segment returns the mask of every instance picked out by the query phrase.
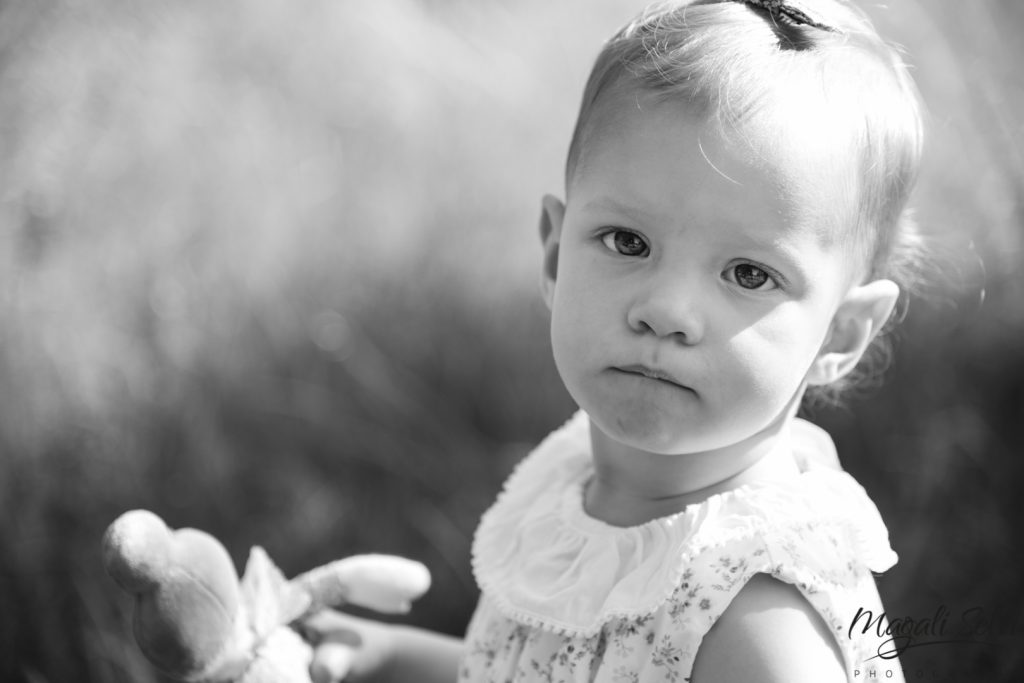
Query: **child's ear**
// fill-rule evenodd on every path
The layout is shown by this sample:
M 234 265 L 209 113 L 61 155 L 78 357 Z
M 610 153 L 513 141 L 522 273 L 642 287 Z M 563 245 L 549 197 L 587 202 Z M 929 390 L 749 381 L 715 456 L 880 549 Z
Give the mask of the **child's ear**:
M 562 201 L 551 195 L 545 195 L 542 199 L 542 210 L 539 227 L 543 250 L 543 256 L 541 280 L 541 290 L 543 299 L 550 309 L 554 294 L 554 286 L 557 274 L 558 257 L 562 226 L 565 211 L 565 207 Z
M 877 280 L 852 288 L 842 302 L 834 315 L 828 335 L 808 373 L 807 383 L 811 385 L 825 385 L 835 381 L 849 373 L 857 364 L 874 338 L 886 323 L 899 297 L 899 286 L 889 280 Z

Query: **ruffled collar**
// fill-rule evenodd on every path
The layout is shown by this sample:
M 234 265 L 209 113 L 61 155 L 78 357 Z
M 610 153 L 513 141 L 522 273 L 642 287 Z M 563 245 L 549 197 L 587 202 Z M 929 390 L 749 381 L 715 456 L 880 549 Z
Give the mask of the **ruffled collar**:
M 533 626 L 566 634 L 591 635 L 612 618 L 631 618 L 655 612 L 672 594 L 693 557 L 710 549 L 772 537 L 786 538 L 808 523 L 839 526 L 850 543 L 849 554 L 875 572 L 886 570 L 897 560 L 888 543 L 888 533 L 873 503 L 855 480 L 839 468 L 832 441 L 822 429 L 798 419 L 793 428 L 793 451 L 803 472 L 791 481 L 748 485 L 714 495 L 675 514 L 632 527 L 615 527 L 589 516 L 583 507 L 584 489 L 591 476 L 589 418 L 581 411 L 547 438 L 517 466 L 492 508 L 483 516 L 473 544 L 473 569 L 479 586 L 505 616 Z

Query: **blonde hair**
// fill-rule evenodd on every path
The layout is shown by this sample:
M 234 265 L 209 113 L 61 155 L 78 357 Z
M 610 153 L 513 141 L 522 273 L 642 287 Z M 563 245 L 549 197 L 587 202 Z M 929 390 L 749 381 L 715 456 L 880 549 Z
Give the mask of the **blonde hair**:
M 688 111 L 718 124 L 724 133 L 748 132 L 753 128 L 784 131 L 790 141 L 812 143 L 806 128 L 809 122 L 818 128 L 816 142 L 824 140 L 852 158 L 857 176 L 851 180 L 857 215 L 843 219 L 851 228 L 834 237 L 850 244 L 862 259 L 866 279 L 892 278 L 904 292 L 917 290 L 924 253 L 921 237 L 908 208 L 908 199 L 917 175 L 922 149 L 923 128 L 917 91 L 899 52 L 880 38 L 867 16 L 842 0 L 805 0 L 820 28 L 782 20 L 753 5 L 735 0 L 676 1 L 653 5 L 617 33 L 603 46 L 588 79 L 567 159 L 567 185 L 585 159 L 588 142 L 602 131 L 598 111 L 611 92 L 631 87 L 688 105 Z

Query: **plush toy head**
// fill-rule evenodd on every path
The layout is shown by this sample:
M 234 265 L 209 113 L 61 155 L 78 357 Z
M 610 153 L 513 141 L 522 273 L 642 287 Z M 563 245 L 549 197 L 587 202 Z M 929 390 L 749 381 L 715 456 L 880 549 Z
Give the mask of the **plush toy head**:
M 123 514 L 109 527 L 103 541 L 104 562 L 110 576 L 135 599 L 134 633 L 141 650 L 156 666 L 171 675 L 185 680 L 307 683 L 312 650 L 288 624 L 321 608 L 350 603 L 386 612 L 408 611 L 411 601 L 429 588 L 429 573 L 421 564 L 397 557 L 373 555 L 354 556 L 320 567 L 289 582 L 260 548 L 253 548 L 241 584 L 228 553 L 214 537 L 194 529 L 170 530 L 157 515 L 140 509 Z
M 143 509 L 125 514 L 109 527 L 104 542 L 104 561 L 108 572 L 121 588 L 136 598 L 133 630 L 140 648 L 156 666 L 176 677 L 189 678 L 202 673 L 216 660 L 234 632 L 239 606 L 239 582 L 232 560 L 222 545 L 212 536 L 195 529 L 170 530 L 159 517 Z

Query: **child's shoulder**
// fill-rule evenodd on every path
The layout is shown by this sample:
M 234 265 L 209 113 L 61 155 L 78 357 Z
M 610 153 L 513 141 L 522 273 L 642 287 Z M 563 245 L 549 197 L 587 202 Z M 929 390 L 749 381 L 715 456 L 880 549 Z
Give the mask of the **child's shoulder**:
M 794 586 L 762 573 L 750 578 L 702 640 L 693 668 L 691 680 L 695 683 L 723 680 L 755 680 L 767 683 L 779 682 L 796 683 L 827 683 L 847 680 L 842 657 L 836 639 L 818 612 Z

